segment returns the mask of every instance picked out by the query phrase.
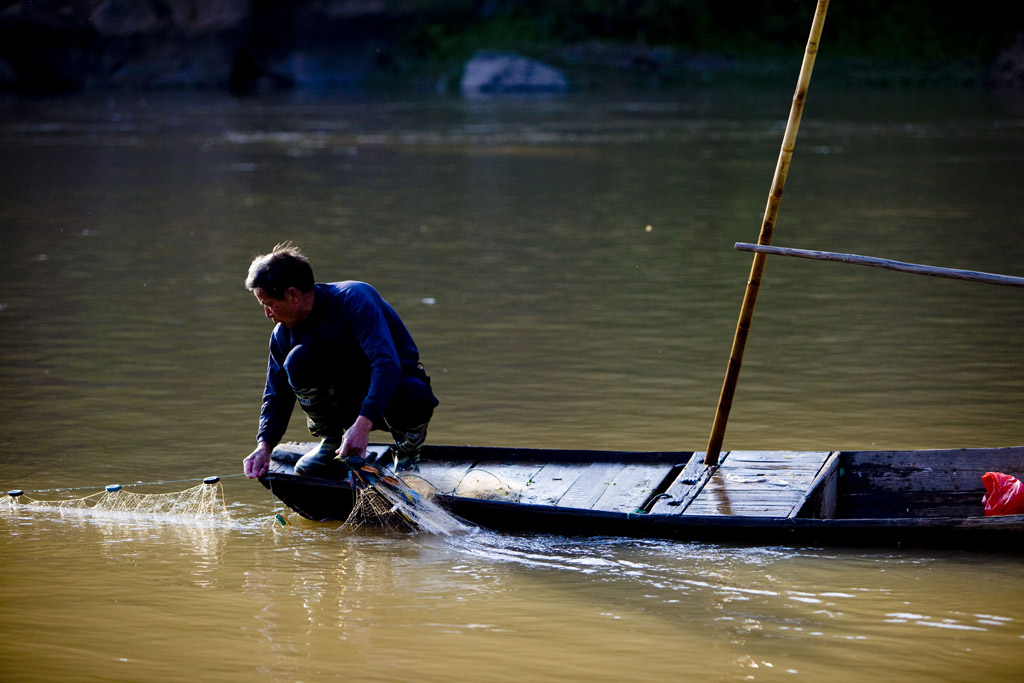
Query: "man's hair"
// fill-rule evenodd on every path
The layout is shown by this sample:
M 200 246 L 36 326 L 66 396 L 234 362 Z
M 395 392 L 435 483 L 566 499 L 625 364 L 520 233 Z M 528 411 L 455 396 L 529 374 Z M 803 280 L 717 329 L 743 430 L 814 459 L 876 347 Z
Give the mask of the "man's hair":
M 251 263 L 245 283 L 246 288 L 251 291 L 258 288 L 274 299 L 283 299 L 285 292 L 293 286 L 302 292 L 311 291 L 315 285 L 314 275 L 310 262 L 297 247 L 288 242 L 284 242 L 275 246 L 272 252 L 256 257 Z

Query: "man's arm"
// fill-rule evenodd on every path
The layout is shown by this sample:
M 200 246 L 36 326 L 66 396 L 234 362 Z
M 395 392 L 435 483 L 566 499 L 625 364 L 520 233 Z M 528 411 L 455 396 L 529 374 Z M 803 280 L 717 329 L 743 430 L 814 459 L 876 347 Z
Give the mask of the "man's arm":
M 271 338 L 265 389 L 261 408 L 257 440 L 273 444 L 279 443 L 286 431 L 296 400 L 294 393 L 288 383 L 283 364 L 288 353 L 275 331 Z
M 369 387 L 359 414 L 372 424 L 381 424 L 384 411 L 390 403 L 398 387 L 401 375 L 401 364 L 385 312 L 387 305 L 372 286 L 362 283 L 357 283 L 348 290 L 344 316 L 351 332 L 369 362 L 371 374 Z
M 273 448 L 283 437 L 295 402 L 295 396 L 288 385 L 282 363 L 279 359 L 283 354 L 279 345 L 275 344 L 275 335 L 272 334 L 271 339 L 267 376 L 257 438 L 258 444 L 257 448 L 243 460 L 244 473 L 250 478 L 263 477 L 269 469 L 270 458 Z

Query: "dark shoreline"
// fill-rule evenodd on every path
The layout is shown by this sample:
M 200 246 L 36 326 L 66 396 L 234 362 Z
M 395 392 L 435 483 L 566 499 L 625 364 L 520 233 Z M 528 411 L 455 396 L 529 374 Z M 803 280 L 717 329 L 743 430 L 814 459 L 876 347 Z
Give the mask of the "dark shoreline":
M 297 5 L 278 0 L 79 0 L 6 3 L 0 14 L 0 92 L 229 90 L 240 95 L 272 91 L 321 91 L 456 92 L 464 65 L 479 51 L 511 53 L 538 60 L 563 72 L 574 91 L 667 90 L 700 86 L 792 83 L 800 62 L 814 3 L 780 3 L 767 0 L 748 0 L 733 8 L 731 3 L 648 2 L 626 3 L 559 0 L 506 2 L 321 0 Z M 815 72 L 844 87 L 1024 87 L 1024 4 L 1002 3 L 984 15 L 919 0 L 898 3 L 866 0 L 856 3 L 836 3 L 830 9 Z
M 715 54 L 676 54 L 667 60 L 663 49 L 656 50 L 658 59 L 642 57 L 649 49 L 630 46 L 595 47 L 590 45 L 579 48 L 565 48 L 541 56 L 541 60 L 565 73 L 570 83 L 570 91 L 594 94 L 621 92 L 667 92 L 724 87 L 788 87 L 794 83 L 800 64 L 799 57 L 736 56 Z M 0 94 L 49 94 L 126 92 L 223 91 L 242 96 L 276 92 L 415 94 L 457 94 L 463 65 L 454 65 L 446 69 L 428 70 L 375 69 L 363 66 L 351 69 L 329 67 L 321 71 L 307 70 L 299 79 L 275 72 L 263 72 L 242 84 L 226 79 L 183 76 L 161 71 L 157 65 L 147 70 L 153 77 L 128 82 L 123 79 L 19 83 L 0 85 Z M 921 63 L 863 58 L 820 58 L 815 65 L 815 88 L 894 89 L 1023 90 L 1024 82 L 1011 82 L 999 78 L 992 65 L 967 60 L 933 63 Z M 624 53 L 631 55 L 627 62 L 621 57 Z

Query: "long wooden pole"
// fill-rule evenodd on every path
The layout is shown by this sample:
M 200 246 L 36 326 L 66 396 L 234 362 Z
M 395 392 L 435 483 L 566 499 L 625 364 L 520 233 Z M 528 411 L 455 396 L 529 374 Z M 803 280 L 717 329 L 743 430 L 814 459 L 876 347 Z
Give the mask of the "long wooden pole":
M 795 143 L 828 6 L 828 0 L 818 0 L 801 68 L 758 240 L 758 244 L 770 244 Z M 704 461 L 708 465 L 717 465 L 742 362 L 743 355 L 761 280 L 767 256 L 756 252 L 746 288 L 729 360 Z
M 780 255 L 815 260 L 833 261 L 856 265 L 860 265 L 922 275 L 1016 287 L 1024 287 L 1024 277 L 1020 277 L 975 271 L 939 267 L 845 253 L 828 252 L 743 243 L 736 243 L 734 248 L 738 250 L 771 255 Z

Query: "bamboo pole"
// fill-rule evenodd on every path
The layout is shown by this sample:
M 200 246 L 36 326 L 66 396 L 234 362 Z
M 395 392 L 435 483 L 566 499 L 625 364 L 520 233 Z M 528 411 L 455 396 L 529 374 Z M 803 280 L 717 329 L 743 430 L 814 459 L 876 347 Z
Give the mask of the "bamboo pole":
M 867 266 L 922 275 L 1016 287 L 1024 287 L 1024 277 L 1019 277 L 975 271 L 947 268 L 918 264 L 852 254 L 809 250 L 742 243 L 735 243 L 735 250 L 774 255 L 781 255 L 814 260 L 835 261 L 850 264 Z
M 796 138 L 828 6 L 828 0 L 818 0 L 796 87 L 786 128 L 758 240 L 759 244 L 768 245 L 771 241 L 785 183 L 795 145 Z M 765 254 L 755 253 L 738 321 L 728 364 L 704 461 L 709 466 L 717 465 L 742 362 L 742 358 L 767 257 Z

